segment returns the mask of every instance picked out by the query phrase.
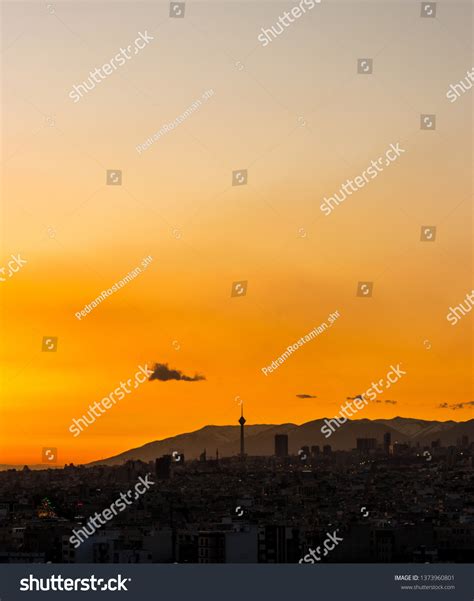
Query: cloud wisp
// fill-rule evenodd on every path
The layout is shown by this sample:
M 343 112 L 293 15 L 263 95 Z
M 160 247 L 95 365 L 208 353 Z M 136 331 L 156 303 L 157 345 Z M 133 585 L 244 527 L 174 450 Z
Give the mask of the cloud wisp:
M 173 369 L 169 369 L 168 364 L 162 363 L 156 363 L 153 368 L 152 374 L 149 378 L 150 381 L 155 380 L 163 381 L 176 380 L 191 382 L 205 380 L 205 376 L 198 374 L 193 375 L 195 376 L 188 376 L 184 374 L 179 370 Z
M 474 406 L 474 401 L 467 401 L 465 402 L 464 402 L 449 404 L 445 401 L 436 407 L 440 409 L 445 409 L 456 410 L 463 409 L 466 407 L 470 407 Z

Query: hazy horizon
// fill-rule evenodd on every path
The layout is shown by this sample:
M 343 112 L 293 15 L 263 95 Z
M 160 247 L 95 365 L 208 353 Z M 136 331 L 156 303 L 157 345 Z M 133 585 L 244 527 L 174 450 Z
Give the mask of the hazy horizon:
M 450 103 L 445 94 L 472 67 L 471 8 L 467 3 L 438 3 L 438 18 L 421 18 L 419 2 L 319 2 L 265 47 L 256 37 L 294 2 L 187 2 L 184 18 L 171 18 L 169 2 L 111 3 L 71 2 L 52 4 L 7 2 L 3 4 L 3 232 L 1 268 L 18 254 L 27 263 L 1 284 L 2 303 L 0 462 L 39 464 L 43 448 L 56 447 L 61 461 L 85 463 L 195 428 L 204 421 L 235 423 L 243 400 L 246 417 L 254 423 L 305 423 L 314 413 L 335 416 L 346 398 L 355 398 L 399 363 L 406 374 L 358 413 L 358 418 L 385 419 L 401 413 L 425 420 L 470 419 L 473 415 L 472 311 L 453 325 L 446 315 L 472 291 L 472 91 Z M 327 215 L 319 207 L 349 180 L 356 181 L 392 145 L 399 145 L 403 153 Z M 154 38 L 75 102 L 69 93 L 139 37 L 139 31 Z M 77 436 L 71 430 L 71 423 L 105 400 L 110 406 Z M 125 392 L 120 388 L 142 365 L 159 366 L 155 377 Z M 175 125 L 139 153 L 136 148 L 171 122 Z M 310 337 L 336 311 L 340 316 L 329 328 Z M 422 116 L 435 117 L 436 128 L 425 130 Z M 369 57 L 374 71 L 368 75 L 358 67 Z M 141 273 L 122 284 L 139 265 Z M 424 239 L 422 227 L 436 228 Z M 291 344 L 295 349 L 279 362 Z

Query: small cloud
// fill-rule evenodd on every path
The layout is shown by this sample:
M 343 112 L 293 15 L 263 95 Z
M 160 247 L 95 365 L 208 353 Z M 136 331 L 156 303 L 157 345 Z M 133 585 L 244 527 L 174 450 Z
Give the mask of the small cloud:
M 205 380 L 206 378 L 202 375 L 196 374 L 192 377 L 184 375 L 181 371 L 169 368 L 167 364 L 156 363 L 153 369 L 153 372 L 149 378 L 149 380 L 156 380 L 163 381 L 176 380 L 189 381 L 187 382 Z
M 474 406 L 474 401 L 467 401 L 469 402 L 465 402 L 449 404 L 446 402 L 440 404 L 437 408 L 448 409 L 455 411 L 456 410 L 463 409 L 466 407 L 470 407 Z
M 397 401 L 393 400 L 383 400 L 377 399 L 373 401 L 371 401 L 378 404 L 382 403 L 393 404 L 397 404 Z M 361 394 L 359 395 L 346 397 L 346 400 L 355 400 L 359 399 L 360 400 L 364 400 L 363 395 Z
M 305 399 L 310 398 L 317 398 L 317 396 L 309 394 L 297 394 L 296 397 L 299 398 Z

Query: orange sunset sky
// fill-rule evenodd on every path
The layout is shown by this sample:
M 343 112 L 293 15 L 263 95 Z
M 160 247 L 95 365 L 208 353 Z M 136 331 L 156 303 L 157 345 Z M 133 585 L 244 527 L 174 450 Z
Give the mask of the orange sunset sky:
M 370 403 L 359 416 L 373 419 L 400 416 L 442 420 L 473 418 L 473 406 L 448 407 L 472 401 L 472 312 L 452 327 L 445 315 L 472 291 L 472 91 L 451 104 L 445 92 L 472 68 L 470 3 L 456 2 L 454 11 L 439 2 L 437 19 L 420 19 L 418 2 L 320 2 L 264 48 L 256 37 L 295 3 L 273 2 L 187 2 L 185 18 L 169 18 L 169 2 L 68 2 L 4 3 L 2 70 L 2 267 L 17 254 L 28 263 L 0 285 L 2 313 L 0 435 L 0 464 L 41 463 L 42 447 L 58 447 L 59 464 L 88 462 L 209 424 L 237 424 L 242 398 L 248 423 L 297 423 L 335 415 L 346 398 L 361 393 L 399 362 L 408 374 L 379 399 L 397 400 L 396 404 Z M 139 364 L 166 363 L 188 375 L 204 374 L 206 381 L 150 381 L 132 392 L 75 439 L 68 430 L 72 421 L 134 374 Z M 399 143 L 406 153 L 326 217 L 319 204 L 384 153 L 391 143 Z M 155 39 L 75 103 L 68 93 L 145 30 Z M 268 377 L 260 370 L 336 310 L 342 315 L 331 329 L 304 346 Z M 150 256 L 154 259 L 144 272 L 81 320 L 74 314 Z M 209 88 L 215 93 L 184 121 L 139 155 L 135 148 L 183 112 Z M 373 75 L 357 75 L 357 58 L 374 57 Z M 436 114 L 436 131 L 420 130 L 420 114 Z M 373 297 L 356 297 L 358 281 L 373 281 Z M 248 185 L 232 186 L 232 171 L 248 169 Z M 248 280 L 247 295 L 231 298 L 232 282 Z M 107 169 L 122 170 L 121 186 L 106 185 Z M 423 225 L 437 226 L 435 242 L 420 242 Z M 57 352 L 42 352 L 43 336 L 58 337 Z

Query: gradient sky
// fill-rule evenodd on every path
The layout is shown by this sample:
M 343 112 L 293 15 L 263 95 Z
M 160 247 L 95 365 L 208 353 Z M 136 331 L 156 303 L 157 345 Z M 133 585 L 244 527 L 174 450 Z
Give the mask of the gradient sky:
M 256 39 L 262 27 L 269 28 L 294 2 L 187 2 L 185 19 L 170 19 L 168 2 L 127 2 L 7 3 L 3 4 L 2 117 L 3 235 L 1 265 L 18 252 L 29 263 L 0 286 L 2 313 L 2 390 L 0 412 L 0 463 L 40 463 L 42 447 L 58 447 L 59 463 L 93 461 L 151 441 L 212 424 L 237 424 L 240 397 L 249 423 L 303 422 L 336 414 L 347 397 L 361 393 L 399 362 L 408 374 L 380 399 L 396 399 L 397 404 L 371 404 L 358 415 L 369 418 L 407 417 L 466 420 L 473 417 L 472 408 L 442 409 L 438 405 L 472 401 L 472 313 L 452 327 L 445 314 L 472 290 L 472 91 L 450 104 L 445 93 L 473 67 L 469 2 L 438 3 L 437 19 L 420 19 L 418 2 L 331 2 L 322 0 L 264 49 Z M 186 374 L 203 373 L 206 382 L 146 382 L 75 439 L 68 431 L 69 424 L 135 372 L 138 364 L 164 362 Z M 399 141 L 406 154 L 327 217 L 319 210 L 320 203 Z M 136 38 L 139 31 L 147 31 L 155 40 L 75 104 L 68 96 L 70 90 Z M 342 315 L 332 329 L 305 346 L 268 377 L 260 370 L 337 309 Z M 150 256 L 154 259 L 146 271 L 79 322 L 74 314 Z M 184 122 L 139 155 L 134 148 L 179 115 L 209 88 L 215 94 Z M 357 75 L 357 58 L 374 57 L 374 75 Z M 122 169 L 123 186 L 105 186 L 106 169 Z M 233 169 L 249 169 L 247 186 L 231 187 Z M 419 242 L 421 225 L 437 226 L 435 243 Z M 356 297 L 358 281 L 374 281 L 373 298 Z M 421 114 L 436 114 L 437 131 L 420 131 Z M 41 352 L 42 336 L 58 336 L 57 353 Z M 248 280 L 247 296 L 231 298 L 232 281 Z M 317 395 L 315 399 L 296 398 L 297 393 Z

